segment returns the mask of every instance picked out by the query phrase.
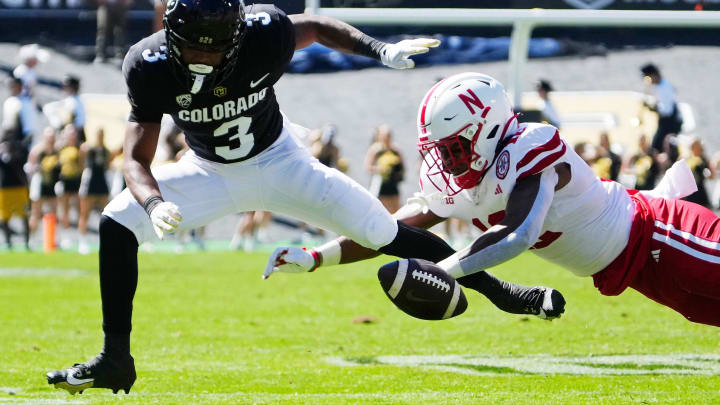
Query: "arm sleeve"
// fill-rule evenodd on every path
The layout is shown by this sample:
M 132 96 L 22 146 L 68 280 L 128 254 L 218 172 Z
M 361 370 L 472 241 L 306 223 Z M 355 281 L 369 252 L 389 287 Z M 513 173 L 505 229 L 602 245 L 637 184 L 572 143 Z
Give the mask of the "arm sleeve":
M 547 170 L 542 173 L 538 192 L 534 202 L 526 217 L 520 225 L 501 240 L 480 250 L 473 252 L 466 256 L 459 257 L 465 253 L 456 253 L 438 264 L 455 278 L 475 273 L 504 262 L 518 255 L 532 246 L 540 235 L 544 221 L 552 201 L 554 193 L 554 188 L 558 180 L 556 170 Z

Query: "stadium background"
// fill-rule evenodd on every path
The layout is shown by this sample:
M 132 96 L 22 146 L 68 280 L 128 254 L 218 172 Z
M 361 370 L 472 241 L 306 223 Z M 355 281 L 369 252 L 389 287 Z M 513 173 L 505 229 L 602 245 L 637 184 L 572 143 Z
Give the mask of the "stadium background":
M 259 278 L 267 253 L 217 252 L 177 255 L 141 253 L 141 279 L 135 302 L 133 349 L 140 379 L 122 403 L 232 403 L 373 404 L 500 403 L 517 404 L 720 403 L 718 329 L 692 323 L 630 290 L 619 297 L 602 297 L 593 289 L 591 280 L 578 278 L 527 253 L 493 271 L 503 278 L 529 285 L 546 284 L 563 291 L 569 302 L 564 318 L 552 323 L 502 313 L 477 294 L 469 294 L 470 310 L 454 320 L 430 323 L 411 318 L 392 307 L 378 287 L 374 273 L 387 257 L 302 276 L 278 275 L 263 283 Z M 0 252 L 0 403 L 115 403 L 120 399 L 96 389 L 75 398 L 46 385 L 43 376 L 48 371 L 95 355 L 102 343 L 100 301 L 97 285 L 97 256 L 63 252 L 53 254 Z M 714 30 L 540 30 L 534 36 L 570 37 L 604 52 L 529 60 L 524 86 L 527 90 L 539 78 L 550 79 L 558 91 L 643 90 L 639 66 L 654 61 L 677 88 L 680 100 L 693 105 L 697 128 L 710 153 L 720 150 L 718 135 L 720 94 L 716 71 L 720 55 Z M 507 81 L 507 61 L 425 67 L 403 72 L 380 68 L 317 74 L 286 74 L 276 87 L 280 104 L 292 119 L 310 128 L 333 122 L 338 126 L 338 143 L 351 164 L 349 174 L 367 186 L 370 177 L 361 169 L 371 127 L 387 121 L 408 162 L 408 174 L 401 190 L 405 198 L 416 189 L 414 114 L 422 94 L 440 77 L 467 70 L 481 71 Z M 21 0 L 0 0 L 0 79 L 18 62 L 15 58 L 20 43 L 38 42 L 52 50 L 51 62 L 37 67 L 42 77 L 56 83 L 68 72 L 82 78 L 82 92 L 124 97 L 125 85 L 116 66 L 90 64 L 94 27 L 92 9 L 31 20 L 33 10 L 7 6 L 28 4 Z M 584 6 L 693 9 L 695 1 L 560 0 L 542 2 L 543 7 Z M 131 22 L 131 41 L 147 33 L 149 6 L 138 0 L 138 18 Z M 349 6 L 398 4 L 392 0 L 335 0 L 332 4 Z M 38 86 L 38 100 L 45 102 L 62 97 L 56 86 Z M 235 221 L 213 223 L 209 234 L 228 236 Z M 471 29 L 473 35 L 509 35 L 509 29 Z M 509 1 L 507 6 L 532 7 L 541 2 Z M 438 2 L 406 1 L 418 7 L 434 6 Z M 718 1 L 705 2 L 704 9 L 717 9 Z M 496 4 L 467 0 L 458 5 Z M 418 31 L 396 27 L 390 33 Z M 286 1 L 289 12 L 298 2 Z M 0 100 L 8 95 L 3 85 Z
M 508 78 L 508 65 L 506 60 L 474 64 L 425 66 L 407 71 L 396 71 L 380 67 L 360 70 L 311 74 L 286 74 L 276 86 L 278 99 L 283 110 L 292 120 L 309 128 L 316 128 L 330 122 L 338 127 L 337 143 L 350 164 L 349 174 L 365 186 L 369 186 L 370 176 L 363 169 L 364 154 L 371 142 L 371 129 L 382 123 L 388 123 L 394 131 L 394 141 L 401 146 L 407 166 L 405 181 L 401 185 L 402 201 L 417 189 L 417 163 L 415 122 L 417 105 L 423 94 L 438 78 L 468 70 L 484 72 L 504 81 Z M 696 133 L 705 143 L 708 156 L 720 149 L 720 139 L 717 135 L 720 119 L 715 106 L 720 105 L 720 87 L 714 66 L 720 61 L 720 49 L 712 46 L 670 46 L 659 44 L 652 47 L 629 46 L 621 49 L 609 50 L 602 55 L 582 56 L 573 55 L 530 60 L 527 66 L 524 87 L 529 90 L 540 77 L 550 80 L 557 90 L 570 91 L 644 90 L 638 67 L 647 62 L 655 62 L 677 90 L 679 100 L 691 104 L 695 111 Z M 115 95 L 121 99 L 125 93 L 125 85 L 120 70 L 110 65 L 96 65 L 78 60 L 66 54 L 54 51 L 50 62 L 37 67 L 41 77 L 59 80 L 68 72 L 82 78 L 82 93 Z M 236 221 L 232 220 L 215 222 L 208 229 L 208 239 L 229 239 Z M 0 67 L 11 67 L 16 64 L 17 44 L 1 43 L 0 48 Z M 45 102 L 62 98 L 60 90 L 51 86 L 38 86 L 37 99 Z M 119 139 L 123 136 L 116 130 L 107 134 L 108 138 Z M 0 89 L 0 99 L 7 97 L 7 88 Z M 276 227 L 273 232 L 284 232 L 283 228 Z

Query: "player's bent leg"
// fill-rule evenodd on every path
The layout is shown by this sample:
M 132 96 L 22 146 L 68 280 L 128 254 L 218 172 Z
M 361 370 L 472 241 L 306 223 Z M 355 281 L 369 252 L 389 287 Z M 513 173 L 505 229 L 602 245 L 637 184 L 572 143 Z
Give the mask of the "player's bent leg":
M 206 225 L 212 221 L 237 211 L 227 190 L 225 179 L 218 168 L 224 165 L 199 159 L 192 152 L 188 152 L 178 162 L 163 165 L 153 169 L 153 174 L 158 184 L 164 200 L 172 203 L 178 206 L 183 218 L 176 231 L 188 230 Z M 103 214 L 113 219 L 132 231 L 140 245 L 147 241 L 156 240 L 156 236 L 149 218 L 142 206 L 133 197 L 129 189 L 125 189 L 112 200 L 103 210 Z M 250 190 L 243 190 L 247 195 Z
M 720 219 L 709 209 L 690 202 L 679 200 L 650 199 L 649 204 L 653 214 L 654 225 L 650 249 L 651 254 L 647 264 L 640 270 L 630 286 L 649 298 L 678 312 L 693 322 L 716 326 L 720 326 L 720 225 Z
M 455 253 L 454 249 L 438 236 L 426 230 L 410 226 L 398 221 L 397 231 L 392 241 L 377 250 L 385 254 L 405 258 L 419 258 L 437 263 L 442 260 Z
M 81 363 L 69 368 L 48 373 L 47 378 L 49 383 L 73 393 L 89 388 L 108 388 L 114 391 L 121 390 L 129 391 L 136 378 L 133 358 L 130 354 L 130 342 L 132 303 L 137 284 L 138 267 L 137 262 L 138 242 L 146 240 L 154 235 L 150 220 L 142 207 L 126 189 L 110 202 L 103 212 L 100 227 L 100 279 L 105 341 L 104 348 L 98 356 L 85 363 Z M 229 203 L 223 204 L 220 200 L 227 200 L 223 182 L 191 161 L 187 161 L 183 164 L 178 163 L 165 168 L 159 168 L 154 173 L 164 197 L 185 209 L 186 226 L 195 226 L 232 210 Z
M 269 167 L 263 172 L 264 182 L 267 186 L 263 191 L 266 208 L 271 211 L 292 216 L 305 222 L 350 238 L 361 245 L 375 250 L 391 242 L 397 233 L 397 223 L 377 199 L 355 181 L 338 171 L 323 165 L 313 158 L 303 149 L 295 146 L 295 151 L 285 159 Z
M 136 378 L 134 361 L 130 353 L 130 339 L 132 308 L 132 302 L 137 284 L 138 271 L 137 264 L 137 241 L 130 230 L 107 216 L 102 216 L 99 225 L 100 243 L 100 281 L 103 317 L 103 329 L 105 333 L 105 344 L 100 354 L 86 363 L 77 363 L 69 368 L 51 372 L 46 375 L 48 383 L 68 391 L 72 394 L 83 391 L 88 388 L 107 388 L 116 392 L 121 389 L 129 392 Z

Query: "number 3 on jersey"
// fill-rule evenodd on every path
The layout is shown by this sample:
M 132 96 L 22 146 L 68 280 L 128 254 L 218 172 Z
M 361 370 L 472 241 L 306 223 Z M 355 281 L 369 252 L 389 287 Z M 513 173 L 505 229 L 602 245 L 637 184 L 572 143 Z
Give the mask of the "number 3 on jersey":
M 215 153 L 227 160 L 233 160 L 242 158 L 249 154 L 254 145 L 254 137 L 252 133 L 248 133 L 252 119 L 249 117 L 240 117 L 234 120 L 226 122 L 219 126 L 212 134 L 216 137 L 222 137 L 229 135 L 227 146 L 215 146 Z

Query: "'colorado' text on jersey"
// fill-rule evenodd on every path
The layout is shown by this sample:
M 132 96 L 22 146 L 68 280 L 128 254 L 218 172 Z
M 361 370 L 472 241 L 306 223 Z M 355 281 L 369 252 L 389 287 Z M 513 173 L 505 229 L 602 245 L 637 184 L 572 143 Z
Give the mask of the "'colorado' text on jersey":
M 210 90 L 191 95 L 184 82 L 177 79 L 173 72 L 172 61 L 166 55 L 166 39 L 164 31 L 159 31 L 135 44 L 129 51 L 123 63 L 123 72 L 126 80 L 131 108 L 129 120 L 140 123 L 160 123 L 163 114 L 171 115 L 175 123 L 184 133 L 189 147 L 202 158 L 221 163 L 237 162 L 253 157 L 271 145 L 281 134 L 283 119 L 272 87 L 284 73 L 295 49 L 294 27 L 288 17 L 273 5 L 246 5 L 247 33 L 239 49 L 237 64 L 229 77 Z

